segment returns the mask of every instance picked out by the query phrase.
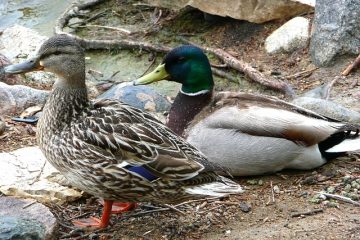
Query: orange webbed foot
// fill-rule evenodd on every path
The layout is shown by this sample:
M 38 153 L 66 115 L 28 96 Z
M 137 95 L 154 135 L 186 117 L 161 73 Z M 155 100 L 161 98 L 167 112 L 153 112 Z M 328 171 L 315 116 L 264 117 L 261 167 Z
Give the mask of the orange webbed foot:
M 73 224 L 77 227 L 82 228 L 86 227 L 97 228 L 103 228 L 105 227 L 101 225 L 101 220 L 95 217 L 92 217 L 88 218 L 80 219 L 72 221 Z
M 113 201 L 108 200 L 104 200 L 103 205 L 103 211 L 102 215 L 101 220 L 97 218 L 93 217 L 92 217 L 85 219 L 74 220 L 73 223 L 75 226 L 82 227 L 101 228 L 105 228 L 109 225 L 111 213 L 112 205 L 113 205 Z
M 111 213 L 114 214 L 121 214 L 121 213 L 136 209 L 138 206 L 138 204 L 136 203 L 132 203 L 118 202 L 114 202 L 112 206 Z M 103 206 L 104 205 L 104 201 L 102 200 L 100 200 L 100 202 Z

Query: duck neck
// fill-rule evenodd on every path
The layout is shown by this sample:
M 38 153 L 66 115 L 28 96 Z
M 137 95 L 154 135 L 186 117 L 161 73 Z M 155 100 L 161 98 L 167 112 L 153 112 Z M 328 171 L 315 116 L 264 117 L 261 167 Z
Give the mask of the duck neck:
M 167 123 L 166 125 L 176 133 L 180 136 L 183 136 L 185 129 L 189 124 L 202 109 L 210 103 L 213 94 L 212 90 L 201 91 L 197 93 L 187 94 L 181 91 L 179 92 L 174 101 L 170 110 Z
M 75 119 L 79 119 L 79 115 L 83 114 L 85 109 L 89 106 L 89 102 L 87 94 L 87 89 L 84 87 L 75 87 L 73 88 L 69 87 L 55 86 L 47 101 L 46 105 L 44 106 L 43 113 L 39 122 L 39 128 L 44 130 L 47 132 L 55 132 L 61 130 L 68 125 Z

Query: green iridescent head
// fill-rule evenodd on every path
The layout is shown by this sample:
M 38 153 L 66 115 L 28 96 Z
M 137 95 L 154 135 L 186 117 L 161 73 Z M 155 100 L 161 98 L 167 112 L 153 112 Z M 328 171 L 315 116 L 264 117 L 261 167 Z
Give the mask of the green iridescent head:
M 186 45 L 175 48 L 166 55 L 162 63 L 154 71 L 134 81 L 134 85 L 139 85 L 148 84 L 156 81 L 165 80 L 174 81 L 182 84 L 182 92 L 188 94 L 192 94 L 204 91 L 211 91 L 214 85 L 211 68 L 208 58 L 200 48 L 189 45 Z

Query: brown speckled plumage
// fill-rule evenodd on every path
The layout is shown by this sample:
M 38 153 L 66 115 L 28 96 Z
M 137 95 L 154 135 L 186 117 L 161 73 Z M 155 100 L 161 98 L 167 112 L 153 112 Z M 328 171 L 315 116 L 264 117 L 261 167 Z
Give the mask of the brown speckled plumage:
M 207 161 L 206 157 L 195 148 L 179 137 L 150 114 L 117 101 L 107 100 L 89 101 L 85 85 L 84 64 L 84 55 L 77 43 L 65 36 L 55 36 L 44 43 L 37 56 L 37 60 L 44 70 L 57 73 L 59 77 L 43 110 L 43 114 L 38 123 L 38 143 L 49 162 L 57 169 L 75 186 L 93 195 L 109 200 L 136 202 L 146 201 L 171 203 L 193 198 L 237 192 L 242 191 L 239 185 L 225 178 L 219 176 L 213 172 L 221 169 Z M 208 184 L 219 184 L 203 192 L 198 189 Z M 134 167 L 140 167 L 140 172 L 132 170 Z

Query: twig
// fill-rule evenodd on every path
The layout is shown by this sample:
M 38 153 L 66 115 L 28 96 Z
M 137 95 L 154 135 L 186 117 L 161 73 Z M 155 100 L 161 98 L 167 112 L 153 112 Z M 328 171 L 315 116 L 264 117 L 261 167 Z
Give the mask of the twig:
M 153 25 L 157 24 L 160 19 L 162 15 L 162 10 L 160 9 L 158 10 L 159 12 L 158 16 L 154 19 L 153 20 Z M 155 16 L 158 8 L 155 8 L 154 10 L 154 14 Z
M 301 75 L 308 74 L 306 73 L 311 73 L 316 70 L 320 68 L 317 67 L 307 70 L 295 73 L 295 74 L 290 75 L 286 76 L 287 79 L 294 78 L 296 78 L 300 76 Z
M 352 204 L 356 206 L 360 206 L 360 202 L 352 200 L 351 198 L 346 197 L 338 195 L 321 192 L 318 192 L 318 193 L 323 195 L 327 197 L 328 198 L 336 199 L 337 200 Z
M 295 213 L 291 214 L 291 217 L 296 217 L 308 215 L 313 215 L 318 213 L 322 213 L 323 211 L 323 209 L 313 209 L 315 210 L 311 210 L 304 212 Z
M 161 208 L 152 210 L 144 211 L 132 214 L 130 214 L 123 217 L 127 218 L 138 216 L 142 216 L 150 213 L 160 212 L 172 210 L 171 209 L 167 207 L 165 208 Z
M 211 65 L 210 63 L 211 67 L 218 68 L 226 68 L 229 66 L 226 64 L 217 64 L 211 63 Z
M 340 78 L 340 76 L 336 76 L 328 85 L 326 90 L 325 97 L 324 95 L 325 100 L 329 100 L 330 96 L 330 93 L 334 85 Z
M 237 202 L 233 202 L 219 201 L 215 201 L 211 203 L 213 204 L 217 204 L 230 205 L 239 205 L 239 203 Z
M 114 27 L 109 26 L 99 25 L 88 24 L 86 25 L 77 26 L 77 28 L 92 28 L 90 27 L 96 28 L 100 28 L 113 30 L 121 33 L 129 35 L 133 34 L 134 33 L 126 29 Z
M 45 166 L 47 162 L 45 159 L 44 163 L 41 168 L 39 173 L 35 176 L 34 180 L 30 183 L 28 184 L 31 185 L 32 185 L 39 180 L 43 172 Z
M 164 204 L 165 206 L 181 214 L 182 215 L 186 215 L 184 212 L 169 204 Z
M 87 212 L 82 214 L 81 214 L 68 218 L 64 220 L 69 221 L 70 221 L 76 218 L 82 218 L 83 217 L 91 214 L 91 212 Z
M 236 78 L 231 75 L 232 74 L 226 73 L 226 72 L 219 69 L 213 68 L 212 66 L 211 70 L 212 69 L 213 74 L 219 76 L 219 77 L 227 79 L 232 82 L 239 83 L 239 82 Z
M 93 234 L 101 233 L 102 232 L 108 229 L 109 228 L 102 228 L 104 229 L 100 229 L 86 233 L 74 238 L 70 237 L 72 240 L 76 240 L 85 239 L 89 236 Z M 61 239 L 63 239 L 70 238 L 68 237 L 64 238 Z
M 219 197 L 206 198 L 200 199 L 191 200 L 184 202 L 181 203 L 173 206 L 178 207 L 179 207 L 179 206 L 191 203 L 202 201 L 207 201 L 219 199 L 224 197 L 223 196 L 219 196 Z
M 22 208 L 25 209 L 35 204 L 36 203 L 38 202 L 35 200 L 23 206 Z
M 211 208 L 210 208 L 203 211 L 198 212 L 198 214 L 203 214 L 208 212 L 219 208 L 220 207 L 216 206 Z
M 341 73 L 343 76 L 347 76 L 353 69 L 357 68 L 360 64 L 360 53 L 357 58 L 356 58 L 352 64 L 351 64 Z
M 205 51 L 213 54 L 223 61 L 226 64 L 230 67 L 244 73 L 252 80 L 260 84 L 273 89 L 278 90 L 286 94 L 291 97 L 295 97 L 295 92 L 289 84 L 285 82 L 280 80 L 276 80 L 269 77 L 264 76 L 263 74 L 252 67 L 247 63 L 234 57 L 225 51 L 218 48 L 216 49 L 208 47 L 201 46 L 181 37 L 180 38 L 181 40 L 187 43 L 198 47 Z
M 83 21 L 76 22 L 69 24 L 68 23 L 68 27 L 71 27 L 75 25 L 85 25 L 85 24 L 97 19 L 100 17 L 102 17 L 105 13 L 109 11 L 111 9 L 107 9 L 94 15 Z
M 273 184 L 271 180 L 270 183 L 271 189 L 272 203 L 275 203 L 275 196 L 273 186 Z

